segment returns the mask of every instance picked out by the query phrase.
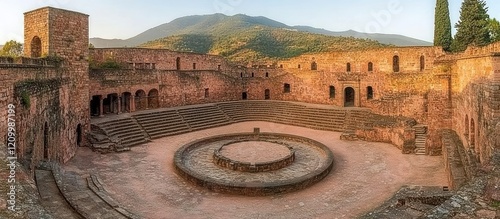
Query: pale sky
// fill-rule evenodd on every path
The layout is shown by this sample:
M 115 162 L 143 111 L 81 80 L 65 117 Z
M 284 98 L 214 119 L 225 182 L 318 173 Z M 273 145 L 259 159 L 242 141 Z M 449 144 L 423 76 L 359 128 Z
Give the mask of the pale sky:
M 433 38 L 433 32 L 435 0 L 306 0 L 189 0 L 183 1 L 177 0 L 46 0 L 0 0 L 0 44 L 12 39 L 23 42 L 23 13 L 40 7 L 49 6 L 76 11 L 90 15 L 90 37 L 113 38 L 126 39 L 134 36 L 148 29 L 182 16 L 221 13 L 228 15 L 243 14 L 254 16 L 264 16 L 289 25 L 305 25 L 335 31 L 343 31 L 351 29 L 362 32 L 399 34 L 432 42 Z M 462 0 L 448 0 L 450 5 L 450 15 L 453 27 L 458 19 Z M 500 18 L 500 0 L 486 0 L 490 17 Z

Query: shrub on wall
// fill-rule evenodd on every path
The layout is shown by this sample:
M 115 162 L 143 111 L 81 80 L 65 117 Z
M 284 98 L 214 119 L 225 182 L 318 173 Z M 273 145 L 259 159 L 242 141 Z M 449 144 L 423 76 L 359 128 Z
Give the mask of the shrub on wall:
M 25 90 L 24 89 L 21 93 L 20 100 L 21 105 L 25 107 L 25 108 L 29 108 L 31 104 L 30 99 L 29 93 Z

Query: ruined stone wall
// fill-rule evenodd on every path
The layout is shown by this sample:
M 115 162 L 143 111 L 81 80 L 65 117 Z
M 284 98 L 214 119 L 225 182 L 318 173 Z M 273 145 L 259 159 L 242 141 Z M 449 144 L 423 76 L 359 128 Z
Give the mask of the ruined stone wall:
M 498 130 L 494 128 L 498 123 L 500 118 L 498 113 L 500 108 L 500 82 L 499 78 L 500 70 L 500 58 L 497 54 L 491 52 L 500 50 L 500 44 L 496 43 L 486 47 L 478 48 L 470 48 L 458 57 L 455 63 L 451 66 L 453 74 L 451 79 L 453 84 L 452 89 L 454 111 L 453 112 L 453 130 L 456 131 L 464 145 L 466 151 L 472 151 L 482 163 L 487 162 L 493 151 L 497 146 Z
M 68 86 L 70 79 L 62 77 L 64 69 L 51 67 L 19 65 L 15 67 L 11 66 L 4 66 L 0 65 L 0 81 L 6 82 L 1 84 L 2 97 L 0 104 L 0 108 L 5 109 L 0 112 L 1 118 L 7 118 L 7 108 L 8 104 L 14 104 L 16 107 L 16 114 L 15 118 L 16 126 L 16 155 L 25 166 L 32 170 L 44 157 L 48 159 L 62 162 L 74 155 L 66 148 L 75 146 L 66 144 L 68 138 L 76 138 L 74 132 L 70 135 L 66 135 L 67 129 L 70 129 L 66 114 L 62 107 L 70 103 L 64 101 L 64 95 L 71 88 Z M 0 133 L 7 133 L 7 123 L 4 119 L 0 125 Z M 1 134 L 0 141 L 5 142 L 6 138 L 5 134 Z M 44 155 L 45 147 L 47 151 Z M 43 131 L 47 130 L 46 135 Z
M 91 84 L 90 96 L 99 95 L 105 97 L 109 94 L 116 94 L 121 95 L 126 92 L 128 92 L 134 95 L 141 90 L 148 94 L 153 89 L 159 90 L 158 99 L 160 107 L 169 107 L 216 102 L 237 100 L 241 99 L 239 90 L 240 78 L 233 77 L 213 70 L 202 70 L 188 71 L 166 70 L 150 69 L 146 70 L 130 69 L 97 69 L 90 72 Z
M 176 52 L 164 49 L 129 48 L 113 48 L 107 49 L 98 48 L 90 50 L 90 61 L 95 64 L 97 64 L 109 61 L 120 63 L 124 68 L 153 68 L 161 70 L 209 70 L 226 71 L 231 68 L 225 59 L 219 56 L 182 52 Z M 154 67 L 152 67 L 151 63 L 154 63 Z M 146 67 L 146 63 L 150 66 Z

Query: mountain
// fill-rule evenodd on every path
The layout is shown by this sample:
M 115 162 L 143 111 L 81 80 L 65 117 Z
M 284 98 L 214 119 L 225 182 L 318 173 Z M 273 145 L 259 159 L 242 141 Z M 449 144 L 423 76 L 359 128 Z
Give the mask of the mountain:
M 169 36 L 191 34 L 207 34 L 211 35 L 224 34 L 230 34 L 236 32 L 241 28 L 245 29 L 254 26 L 261 26 L 273 28 L 279 28 L 294 31 L 298 31 L 335 36 L 351 37 L 375 40 L 385 44 L 390 44 L 398 46 L 428 46 L 433 44 L 431 43 L 400 35 L 384 34 L 370 34 L 360 33 L 352 30 L 340 32 L 335 32 L 307 26 L 290 26 L 262 16 L 254 17 L 240 14 L 232 16 L 228 16 L 221 14 L 214 14 L 210 15 L 197 15 L 178 18 L 168 23 L 162 24 L 143 32 L 138 35 L 128 39 L 123 40 L 115 39 L 110 40 L 99 38 L 90 38 L 90 42 L 97 48 L 108 47 L 132 47 L 137 46 L 146 42 Z
M 260 61 L 274 61 L 298 56 L 305 53 L 313 53 L 333 51 L 338 51 L 353 50 L 384 47 L 389 46 L 372 40 L 358 39 L 351 37 L 338 37 L 294 31 L 278 28 L 272 28 L 265 26 L 254 26 L 218 35 L 202 34 L 186 34 L 167 37 L 158 39 L 141 45 L 140 47 L 153 48 L 162 48 L 177 51 L 181 51 L 201 53 L 205 53 L 223 56 L 234 62 L 245 63 Z

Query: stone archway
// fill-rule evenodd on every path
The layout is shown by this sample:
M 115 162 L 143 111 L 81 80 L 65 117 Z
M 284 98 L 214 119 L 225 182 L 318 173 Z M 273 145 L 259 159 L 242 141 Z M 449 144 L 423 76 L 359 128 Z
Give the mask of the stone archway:
M 99 95 L 94 95 L 91 100 L 90 103 L 90 112 L 91 116 L 98 116 L 102 114 L 100 107 L 101 96 Z
M 247 100 L 248 99 L 248 95 L 247 92 L 242 92 L 242 100 Z
M 354 107 L 355 105 L 355 90 L 351 87 L 346 87 L 344 91 L 344 107 Z
M 121 104 L 122 104 L 121 108 L 122 112 L 132 112 L 131 101 L 132 97 L 131 99 L 132 94 L 129 92 L 125 92 L 123 93 L 122 94 L 122 99 Z
M 147 107 L 147 99 L 146 94 L 144 90 L 137 90 L 135 93 L 135 102 L 136 110 L 145 110 Z
M 41 40 L 38 36 L 34 36 L 32 40 L 30 45 L 31 49 L 30 52 L 32 53 L 30 54 L 32 58 L 36 58 L 41 57 L 42 53 L 42 49 Z
M 157 89 L 151 89 L 148 93 L 148 108 L 152 109 L 159 108 L 159 102 L 158 97 L 159 99 L 159 94 Z

